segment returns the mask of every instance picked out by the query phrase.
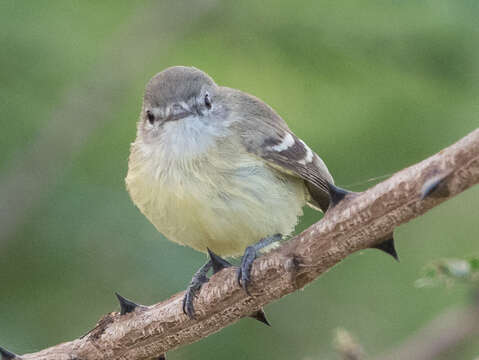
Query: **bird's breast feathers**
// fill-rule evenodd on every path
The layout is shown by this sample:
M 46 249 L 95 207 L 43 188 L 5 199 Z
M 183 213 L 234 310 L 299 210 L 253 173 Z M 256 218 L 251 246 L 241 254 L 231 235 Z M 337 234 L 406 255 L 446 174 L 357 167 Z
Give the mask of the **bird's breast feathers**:
M 231 137 L 225 138 L 216 137 L 215 141 L 207 139 L 176 139 L 176 143 L 190 150 L 189 154 L 183 151 L 180 156 L 157 145 L 138 143 L 133 143 L 126 182 L 129 193 L 136 205 L 158 230 L 170 240 L 192 247 L 200 251 L 206 251 L 206 246 L 221 255 L 230 256 L 241 254 L 247 246 L 267 236 L 279 233 L 286 235 L 292 232 L 306 202 L 306 190 L 302 180 L 279 172 L 266 165 L 262 160 L 246 152 L 241 145 L 231 142 Z M 194 147 L 201 143 L 202 151 Z

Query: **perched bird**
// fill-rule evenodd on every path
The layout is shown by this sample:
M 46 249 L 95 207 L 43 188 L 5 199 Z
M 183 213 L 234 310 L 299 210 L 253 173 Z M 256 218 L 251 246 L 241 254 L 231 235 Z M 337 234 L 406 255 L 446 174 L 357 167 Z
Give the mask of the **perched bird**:
M 235 89 L 217 85 L 206 73 L 191 67 L 175 66 L 158 73 L 147 84 L 137 128 L 137 136 L 131 147 L 126 185 L 133 202 L 163 235 L 170 240 L 210 254 L 210 260 L 198 270 L 187 290 L 182 308 L 190 317 L 194 316 L 193 298 L 207 278 L 206 274 L 211 267 L 215 272 L 230 264 L 219 256 L 237 256 L 244 253 L 238 272 L 238 281 L 247 292 L 251 266 L 259 250 L 292 233 L 305 205 L 324 212 L 349 193 L 335 186 L 331 175 L 322 159 L 301 140 L 294 135 L 285 122 L 273 109 L 256 97 Z M 391 237 L 383 246 L 388 253 L 395 255 Z

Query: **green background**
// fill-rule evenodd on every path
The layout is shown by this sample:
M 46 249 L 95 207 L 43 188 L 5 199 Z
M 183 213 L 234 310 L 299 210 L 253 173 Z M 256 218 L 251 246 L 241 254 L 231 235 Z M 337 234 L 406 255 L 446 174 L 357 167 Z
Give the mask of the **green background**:
M 77 337 L 92 328 L 101 315 L 118 309 L 114 291 L 143 304 L 156 303 L 185 288 L 195 270 L 204 262 L 204 255 L 166 241 L 131 203 L 124 185 L 129 145 L 133 140 L 144 86 L 152 75 L 171 65 L 192 65 L 209 73 L 219 84 L 238 88 L 260 97 L 278 111 L 294 131 L 324 159 L 339 185 L 358 191 L 377 183 L 368 179 L 392 173 L 417 162 L 458 140 L 479 125 L 479 2 L 471 0 L 387 1 L 178 1 L 144 2 L 110 1 L 0 1 L 0 7 L 0 345 L 18 353 L 33 352 Z M 477 255 L 479 187 L 475 187 L 396 230 L 396 237 L 401 263 L 371 249 L 354 254 L 305 289 L 266 307 L 272 329 L 246 318 L 214 335 L 168 354 L 168 359 L 337 359 L 332 343 L 335 329 L 342 326 L 351 332 L 371 356 L 379 354 L 398 345 L 447 308 L 470 302 L 470 289 L 464 286 L 419 289 L 414 286 L 423 266 L 435 258 Z M 479 354 L 479 342 L 476 338 L 443 359 L 471 359 Z M 321 217 L 309 209 L 296 230 L 304 229 Z

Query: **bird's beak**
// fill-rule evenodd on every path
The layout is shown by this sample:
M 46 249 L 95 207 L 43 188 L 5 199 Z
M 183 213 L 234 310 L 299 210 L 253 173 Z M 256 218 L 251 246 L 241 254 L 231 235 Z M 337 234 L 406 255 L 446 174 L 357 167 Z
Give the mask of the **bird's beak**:
M 168 115 L 164 120 L 164 122 L 175 121 L 185 118 L 194 114 L 190 111 L 181 106 L 177 105 L 175 105 L 172 109 Z
M 170 114 L 169 116 L 164 119 L 164 122 L 175 121 L 185 118 L 189 116 L 193 115 L 193 113 L 188 111 L 182 111 L 182 112 L 174 114 Z

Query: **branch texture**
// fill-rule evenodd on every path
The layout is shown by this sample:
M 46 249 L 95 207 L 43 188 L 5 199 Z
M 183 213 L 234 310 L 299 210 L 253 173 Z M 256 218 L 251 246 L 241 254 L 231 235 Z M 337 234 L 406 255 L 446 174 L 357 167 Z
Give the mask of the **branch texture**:
M 167 300 L 151 306 L 138 306 L 133 312 L 123 315 L 111 313 L 103 317 L 92 331 L 81 338 L 46 349 L 36 353 L 22 355 L 21 359 L 50 360 L 129 359 L 157 359 L 165 352 L 196 341 L 220 330 L 259 309 L 265 305 L 303 287 L 353 252 L 377 245 L 400 225 L 416 217 L 479 182 L 479 128 L 458 142 L 423 161 L 397 173 L 385 181 L 362 193 L 349 195 L 335 207 L 327 212 L 324 218 L 279 248 L 256 260 L 252 270 L 251 296 L 247 296 L 243 289 L 238 286 L 234 268 L 227 268 L 213 276 L 203 287 L 195 303 L 196 319 L 192 320 L 183 314 L 181 303 L 184 293 L 179 293 Z

